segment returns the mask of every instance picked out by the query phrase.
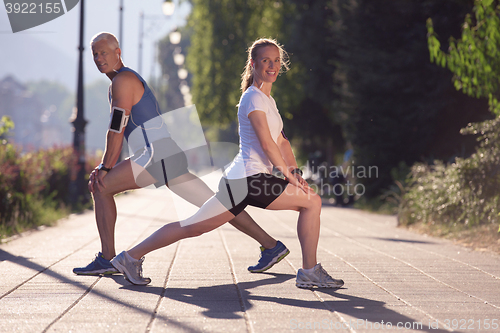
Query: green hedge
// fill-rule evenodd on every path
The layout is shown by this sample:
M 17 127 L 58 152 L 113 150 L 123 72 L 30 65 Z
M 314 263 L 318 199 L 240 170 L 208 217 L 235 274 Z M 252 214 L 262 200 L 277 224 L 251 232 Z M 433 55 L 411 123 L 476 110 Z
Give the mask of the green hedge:
M 72 210 L 69 203 L 70 168 L 75 165 L 76 157 L 71 146 L 57 147 L 30 152 L 22 152 L 20 148 L 8 142 L 3 136 L 14 126 L 10 119 L 3 117 L 0 122 L 0 238 L 40 225 L 46 225 L 69 214 Z M 81 209 L 90 206 L 90 201 L 77 208 Z M 96 161 L 89 164 L 88 170 Z
M 500 117 L 496 119 L 475 124 L 471 124 L 466 128 L 462 130 L 462 134 L 473 134 L 478 135 L 479 146 L 475 153 L 468 158 L 457 158 L 454 163 L 447 165 L 440 161 L 436 161 L 434 165 L 418 164 L 413 166 L 401 204 L 399 218 L 400 223 L 406 225 L 417 222 L 431 223 L 460 224 L 471 226 L 488 223 L 499 223 L 500 173 Z
M 3 236 L 18 232 L 33 226 L 49 223 L 51 219 L 63 216 L 67 213 L 69 174 L 69 167 L 76 161 L 71 147 L 55 148 L 22 154 L 20 150 L 11 144 L 3 142 L 0 146 L 0 212 L 1 232 Z

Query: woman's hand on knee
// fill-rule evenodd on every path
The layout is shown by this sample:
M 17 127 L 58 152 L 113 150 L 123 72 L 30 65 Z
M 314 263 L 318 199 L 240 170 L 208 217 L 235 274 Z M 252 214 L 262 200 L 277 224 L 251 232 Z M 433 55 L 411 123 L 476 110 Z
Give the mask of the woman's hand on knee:
M 302 178 L 303 177 L 298 174 L 295 174 L 295 176 L 298 182 L 302 185 L 304 192 L 310 194 L 315 193 L 315 192 L 309 185 L 306 180 Z

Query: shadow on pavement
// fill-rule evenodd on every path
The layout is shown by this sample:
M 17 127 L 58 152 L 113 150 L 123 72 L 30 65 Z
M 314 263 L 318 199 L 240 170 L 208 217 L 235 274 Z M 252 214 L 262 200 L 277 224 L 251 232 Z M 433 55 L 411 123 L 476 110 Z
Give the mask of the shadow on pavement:
M 303 300 L 295 298 L 277 297 L 254 295 L 250 290 L 263 285 L 280 284 L 294 278 L 296 275 L 284 274 L 262 273 L 263 276 L 268 275 L 272 276 L 261 280 L 238 283 L 246 310 L 253 308 L 251 301 L 257 301 L 274 303 L 289 307 L 306 308 L 327 311 L 332 308 L 336 312 L 358 318 L 351 323 L 352 328 L 356 329 L 355 324 L 359 329 L 370 328 L 370 323 L 381 323 L 382 319 L 386 323 L 391 322 L 395 330 L 398 323 L 419 326 L 413 319 L 390 309 L 382 302 L 354 296 L 338 293 L 338 290 L 347 290 L 347 288 L 337 289 L 329 289 L 323 288 L 313 289 L 317 292 L 330 295 L 338 300 L 327 300 L 323 302 L 316 300 Z M 235 302 L 236 288 L 235 284 L 225 284 L 221 285 L 193 288 L 167 288 L 163 297 L 200 307 L 205 309 L 202 313 L 209 318 L 233 319 L 241 319 L 243 311 L 239 303 Z M 115 280 L 123 286 L 119 289 L 135 290 L 140 292 L 157 294 L 163 292 L 163 287 L 145 287 L 138 289 L 131 285 L 122 277 L 116 276 Z M 424 323 L 418 330 L 440 333 L 449 332 L 441 329 L 429 329 Z M 156 318 L 162 320 L 163 318 Z
M 201 313 L 210 318 L 233 319 L 239 319 L 243 318 L 242 314 L 244 310 L 238 300 L 238 296 L 237 287 L 241 292 L 246 311 L 254 306 L 248 301 L 253 300 L 258 300 L 258 298 L 252 296 L 248 289 L 252 289 L 263 285 L 280 284 L 288 280 L 295 278 L 295 275 L 287 274 L 277 274 L 267 273 L 261 275 L 271 275 L 272 277 L 256 281 L 246 282 L 239 282 L 237 286 L 234 283 L 210 286 L 203 286 L 195 288 L 177 288 L 167 287 L 165 291 L 163 287 L 152 287 L 148 286 L 137 289 L 122 277 L 114 279 L 123 286 L 119 289 L 136 290 L 140 292 L 156 294 L 164 292 L 164 297 L 207 309 Z M 313 307 L 321 309 L 321 303 Z
M 332 289 L 315 289 L 316 292 L 327 294 L 338 299 L 322 301 L 316 300 L 303 300 L 295 298 L 277 297 L 254 295 L 250 290 L 263 285 L 281 284 L 296 277 L 295 275 L 266 273 L 261 280 L 227 284 L 194 288 L 169 288 L 131 285 L 120 275 L 110 276 L 113 280 L 122 285 L 121 289 L 133 290 L 142 293 L 149 293 L 204 308 L 203 315 L 211 318 L 236 319 L 242 318 L 243 309 L 238 299 L 237 287 L 240 291 L 246 311 L 253 307 L 250 301 L 272 302 L 278 304 L 291 307 L 324 310 L 332 309 L 337 312 L 351 316 L 359 319 L 359 324 L 363 321 L 365 326 L 370 323 L 391 322 L 394 326 L 398 323 L 414 323 L 413 319 L 396 312 L 386 307 L 384 302 L 339 293 Z M 149 315 L 155 319 L 192 332 L 199 332 L 195 328 L 165 316 L 142 309 L 133 304 L 127 303 L 94 289 L 94 287 L 102 277 L 80 276 L 74 276 L 80 279 L 95 278 L 95 283 L 84 284 L 68 277 L 52 271 L 50 267 L 65 259 L 63 258 L 46 267 L 33 262 L 22 256 L 15 256 L 5 251 L 0 249 L 0 261 L 9 261 L 34 270 L 35 274 L 7 292 L 0 296 L 1 300 L 24 284 L 40 274 L 44 274 L 60 281 L 77 287 L 82 290 L 80 298 L 68 307 L 63 314 L 75 306 L 88 292 L 101 298 Z M 56 318 L 47 326 L 46 330 L 56 323 L 62 316 Z M 448 331 L 436 329 L 431 329 L 427 331 L 439 333 Z M 421 328 L 426 331 L 427 327 L 425 325 Z
M 345 294 L 338 293 L 337 290 L 321 288 L 315 291 L 326 294 L 339 299 L 338 301 L 324 301 L 328 305 L 336 312 L 357 318 L 350 323 L 352 329 L 357 330 L 366 330 L 364 329 L 385 331 L 386 330 L 400 330 L 403 328 L 397 328 L 399 323 L 404 329 L 406 325 L 415 330 L 426 332 L 434 332 L 439 333 L 450 332 L 447 330 L 436 328 L 430 328 L 428 323 L 426 324 L 418 322 L 411 318 L 392 310 L 385 306 L 384 302 L 369 299 Z M 391 323 L 391 328 L 387 327 L 388 323 Z M 384 326 L 381 328 L 382 321 Z
M 90 276 L 79 276 L 75 275 L 75 278 L 84 279 L 95 279 L 93 283 L 85 284 L 69 278 L 53 271 L 49 268 L 51 267 L 69 256 L 69 255 L 58 260 L 49 266 L 45 267 L 29 260 L 30 259 L 22 256 L 16 256 L 4 250 L 0 249 L 0 262 L 5 261 L 9 261 L 33 270 L 36 272 L 32 277 L 26 279 L 16 286 L 4 294 L 0 295 L 0 300 L 1 300 L 26 283 L 33 279 L 40 274 L 44 274 L 58 280 L 62 283 L 70 284 L 81 289 L 83 294 L 60 315 L 56 318 L 45 328 L 44 333 L 52 326 L 68 311 L 74 307 L 86 294 L 91 293 L 107 301 L 111 301 L 115 303 L 132 309 L 138 312 L 144 313 L 153 316 L 153 313 L 138 307 L 134 304 L 127 303 L 98 291 L 93 288 L 102 277 Z M 169 323 L 169 324 L 190 332 L 201 332 L 195 328 L 167 317 L 157 316 L 157 318 Z M 144 287 L 138 286 L 130 286 L 131 289 L 138 291 L 142 291 Z M 119 281 L 122 276 L 114 276 L 115 281 Z M 106 312 L 105 305 L 108 302 L 102 302 L 103 306 L 103 312 Z M 159 291 L 157 296 L 161 296 L 161 291 Z
M 436 244 L 435 242 L 429 241 L 424 241 L 412 240 L 396 238 L 389 238 L 375 237 L 371 237 L 372 239 L 376 239 L 385 241 L 396 242 L 408 243 L 421 244 Z

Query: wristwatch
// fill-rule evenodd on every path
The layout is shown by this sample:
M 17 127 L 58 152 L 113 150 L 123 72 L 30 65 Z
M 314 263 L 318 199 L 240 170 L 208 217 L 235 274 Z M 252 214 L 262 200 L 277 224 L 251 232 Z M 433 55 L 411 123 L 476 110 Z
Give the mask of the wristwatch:
M 108 172 L 113 168 L 109 168 L 105 167 L 103 163 L 102 163 L 98 166 L 98 170 L 102 170 Z
M 299 168 L 296 168 L 290 172 L 293 174 L 299 174 L 301 176 L 303 175 L 303 171 Z

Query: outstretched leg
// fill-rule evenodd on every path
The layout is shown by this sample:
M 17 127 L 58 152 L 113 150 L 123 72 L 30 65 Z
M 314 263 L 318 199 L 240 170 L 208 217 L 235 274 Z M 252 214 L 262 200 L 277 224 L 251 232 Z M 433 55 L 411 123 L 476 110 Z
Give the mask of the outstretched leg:
M 148 253 L 157 249 L 167 246 L 185 238 L 195 237 L 215 229 L 230 220 L 235 216 L 230 212 L 219 202 L 217 198 L 212 197 L 202 206 L 198 212 L 191 217 L 185 220 L 168 224 L 163 226 L 146 239 L 131 249 L 127 251 L 131 257 L 138 260 Z
M 201 207 L 208 199 L 214 195 L 213 191 L 200 179 L 196 176 L 190 173 L 187 173 L 174 179 L 168 183 L 168 186 L 173 192 L 189 202 L 199 207 Z M 245 210 L 235 217 L 229 222 L 237 229 L 259 242 L 264 248 L 269 249 L 273 248 L 277 245 L 277 241 L 261 228 Z
M 214 229 L 220 226 L 235 216 L 227 210 L 215 197 L 211 197 L 200 209 L 195 215 L 185 220 L 168 224 L 159 229 L 146 239 L 128 251 L 124 251 L 116 256 L 111 262 L 113 266 L 121 272 L 131 283 L 139 285 L 145 285 L 150 283 L 151 279 L 142 277 L 142 268 L 143 256 L 152 251 L 166 246 L 185 238 L 197 236 Z

